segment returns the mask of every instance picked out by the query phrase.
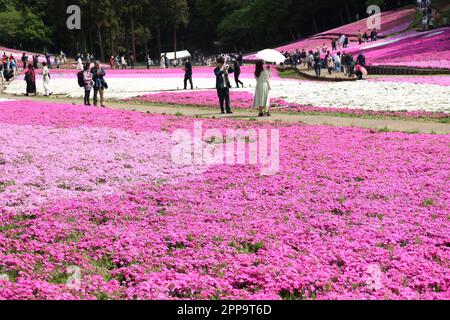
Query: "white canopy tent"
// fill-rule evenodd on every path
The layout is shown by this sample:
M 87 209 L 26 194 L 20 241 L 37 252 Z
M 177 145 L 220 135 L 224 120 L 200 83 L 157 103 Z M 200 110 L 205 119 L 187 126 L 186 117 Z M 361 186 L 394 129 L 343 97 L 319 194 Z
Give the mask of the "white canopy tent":
M 166 55 L 169 60 L 180 59 L 191 57 L 191 54 L 186 50 L 182 50 L 184 51 L 180 51 L 176 52 L 176 59 L 175 56 L 175 52 L 171 52 L 163 53 L 160 55 L 162 56 Z

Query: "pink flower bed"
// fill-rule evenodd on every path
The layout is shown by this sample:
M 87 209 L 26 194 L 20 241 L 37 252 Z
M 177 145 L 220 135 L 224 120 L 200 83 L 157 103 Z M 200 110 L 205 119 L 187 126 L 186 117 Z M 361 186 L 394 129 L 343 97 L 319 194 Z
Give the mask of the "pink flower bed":
M 443 28 L 430 33 L 423 34 L 419 33 L 414 37 L 405 39 L 382 47 L 366 50 L 366 57 L 369 64 L 378 65 L 389 65 L 424 68 L 429 68 L 450 69 L 450 28 Z
M 375 111 L 356 109 L 319 106 L 305 106 L 297 103 L 293 103 L 277 98 L 271 98 L 271 104 L 277 106 L 272 110 L 283 112 L 325 113 L 331 114 L 342 113 L 357 116 L 399 117 L 406 118 L 428 118 L 439 119 L 448 118 L 448 114 L 444 113 L 436 113 L 420 111 L 402 112 Z M 187 106 L 210 107 L 214 108 L 218 107 L 217 91 L 213 90 L 205 90 L 203 91 L 187 91 L 163 92 L 150 94 L 134 98 L 124 99 L 124 101 L 131 101 L 149 103 L 154 103 L 169 104 L 183 106 Z M 230 96 L 232 108 L 243 109 L 253 109 L 254 94 L 246 91 L 231 91 Z
M 14 49 L 4 48 L 6 47 L 0 47 L 0 55 L 3 56 L 3 53 L 6 53 L 8 57 L 12 54 L 18 63 L 19 61 L 19 67 L 22 66 L 21 60 L 23 52 L 24 54 L 25 52 L 28 57 L 29 62 L 32 62 L 32 56 L 37 54 L 38 53 L 33 53 L 26 51 L 22 51 Z M 45 58 L 44 54 L 40 53 L 39 54 L 39 61 L 42 62 L 46 62 L 46 58 Z M 51 61 L 53 61 L 53 58 L 51 58 Z
M 0 299 L 352 299 L 447 299 L 450 280 L 448 269 L 450 230 L 448 222 L 449 189 L 447 185 L 449 136 L 411 135 L 399 133 L 378 133 L 361 129 L 254 123 L 228 120 L 203 120 L 204 128 L 280 129 L 280 173 L 262 177 L 254 166 L 218 166 L 200 174 L 186 176 L 175 184 L 170 183 L 170 176 L 179 172 L 170 166 L 168 171 L 169 181 L 154 182 L 153 175 L 164 169 L 156 167 L 145 182 L 137 178 L 133 170 L 146 170 L 146 165 L 135 161 L 139 156 L 136 145 L 142 143 L 143 152 L 157 146 L 160 141 L 147 141 L 146 135 L 182 128 L 192 131 L 194 119 L 53 104 L 20 101 L 0 103 L 0 139 L 15 142 L 0 145 L 0 200 L 14 202 L 14 206 L 1 209 L 0 224 Z M 72 183 L 101 178 L 97 182 L 99 190 L 117 179 L 128 180 L 127 184 L 111 193 L 72 189 Z M 47 192 L 58 175 L 67 175 L 67 184 L 60 190 L 73 191 L 58 198 Z M 81 267 L 81 281 L 77 287 L 67 287 L 68 265 Z M 15 181 L 5 181 L 5 172 L 11 176 L 13 168 L 22 173 Z M 22 206 L 26 201 L 24 188 L 32 199 L 41 196 L 27 208 Z M 108 152 L 122 145 L 116 159 L 109 159 Z M 13 201 L 11 188 L 23 193 L 23 197 Z M 80 178 L 71 173 L 71 169 L 80 172 Z M 85 147 L 93 148 L 87 155 Z M 148 154 L 157 157 L 155 150 Z
M 409 28 L 414 20 L 416 13 L 416 8 L 411 8 L 409 9 L 402 9 L 385 12 L 381 13 L 381 28 L 378 32 L 380 36 L 385 36 L 400 32 L 405 30 Z M 368 18 L 366 18 L 350 24 L 319 34 L 320 35 L 338 34 L 355 35 L 360 31 L 364 32 L 368 31 L 369 34 L 371 30 L 368 29 Z

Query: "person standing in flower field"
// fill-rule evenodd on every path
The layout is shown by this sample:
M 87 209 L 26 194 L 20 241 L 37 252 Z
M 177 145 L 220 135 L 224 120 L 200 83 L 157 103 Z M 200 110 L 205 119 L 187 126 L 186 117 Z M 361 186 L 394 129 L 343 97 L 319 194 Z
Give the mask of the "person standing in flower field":
M 123 55 L 121 58 L 121 68 L 123 69 L 127 69 L 127 64 L 125 56 Z
M 129 61 L 131 62 L 129 64 L 132 70 L 133 69 L 135 68 L 135 59 L 133 54 L 132 53 L 129 57 Z
M 27 66 L 28 60 L 28 55 L 27 57 L 25 53 L 24 52 L 21 58 L 21 60 L 23 64 L 23 70 L 25 70 Z
M 326 57 L 326 61 L 327 67 L 329 74 L 330 75 L 332 75 L 333 70 L 335 70 L 335 64 L 333 58 L 328 50 Z
M 184 90 L 187 90 L 187 85 L 188 81 L 189 81 L 191 88 L 192 91 L 194 89 L 192 75 L 193 77 L 193 71 L 191 61 L 190 63 L 189 59 L 185 58 L 184 61 L 184 69 L 185 73 L 184 80 Z
M 259 117 L 270 116 L 270 92 L 271 88 L 270 79 L 271 76 L 269 70 L 264 70 L 264 64 L 262 60 L 261 60 L 256 63 L 255 73 L 255 77 L 257 81 L 255 92 L 254 103 L 254 108 L 259 108 Z
M 358 37 L 358 41 L 359 45 L 361 45 L 363 41 L 363 35 L 360 29 L 357 36 Z
M 83 68 L 82 59 L 80 55 L 79 55 L 77 59 L 77 65 L 76 69 L 79 70 L 83 70 Z
M 19 74 L 17 63 L 15 58 L 11 55 L 10 60 L 10 67 L 13 71 L 14 76 L 20 75 Z
M 26 96 L 28 96 L 31 94 L 36 94 L 36 78 L 34 66 L 31 62 L 28 66 L 28 67 L 25 72 L 25 80 L 27 85 L 26 90 Z
M 105 107 L 104 104 L 104 90 L 107 89 L 107 85 L 104 79 L 104 77 L 106 74 L 103 68 L 101 68 L 100 63 L 99 61 L 95 61 L 94 67 L 91 71 L 94 84 L 93 89 L 94 87 L 94 96 L 93 100 L 94 102 L 94 106 L 97 106 L 97 98 L 99 94 L 100 96 L 100 103 L 101 107 Z
M 333 51 L 337 50 L 337 44 L 338 40 L 335 38 L 333 38 L 332 41 L 332 49 Z
M 235 59 L 233 59 L 234 75 L 235 81 L 238 89 L 241 84 L 244 89 L 244 85 L 243 82 L 239 79 L 241 72 L 241 67 L 239 61 Z
M 44 96 L 51 96 L 53 93 L 50 88 L 50 72 L 46 62 L 43 62 L 42 65 L 43 66 L 42 71 L 43 80 L 44 92 Z
M 316 51 L 314 54 L 314 67 L 317 78 L 321 76 L 321 57 L 320 50 L 318 47 Z
M 115 60 L 114 56 L 111 56 L 110 61 L 110 68 L 113 69 L 114 69 L 115 61 Z
M 92 87 L 92 78 L 93 76 L 89 69 L 89 65 L 87 62 L 84 66 L 83 77 L 85 94 L 84 97 L 84 105 L 89 106 L 90 106 L 90 94 Z
M 225 60 L 222 56 L 217 59 L 217 65 L 214 71 L 216 78 L 216 87 L 219 99 L 221 111 L 222 114 L 225 114 L 225 107 L 227 114 L 232 114 L 230 103 L 230 91 L 231 85 L 229 79 L 229 74 L 235 71 L 229 66 L 225 64 Z

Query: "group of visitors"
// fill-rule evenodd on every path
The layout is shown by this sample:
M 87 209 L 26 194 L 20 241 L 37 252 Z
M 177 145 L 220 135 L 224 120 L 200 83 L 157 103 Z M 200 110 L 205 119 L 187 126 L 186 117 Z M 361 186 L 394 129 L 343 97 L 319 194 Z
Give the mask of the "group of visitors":
M 26 83 L 26 96 L 35 95 L 37 91 L 36 84 L 36 73 L 37 67 L 36 69 L 33 63 L 29 63 L 27 67 L 24 71 L 25 76 L 24 79 Z M 50 81 L 51 77 L 49 67 L 47 62 L 42 62 L 42 68 L 41 73 L 43 80 L 44 96 L 51 96 L 53 93 L 50 87 Z
M 290 54 L 288 63 L 294 66 L 303 66 L 310 70 L 314 69 L 316 77 L 320 77 L 322 74 L 322 68 L 327 68 L 329 75 L 336 73 L 343 73 L 347 76 L 352 77 L 355 75 L 362 80 L 362 74 L 354 72 L 355 61 L 352 55 L 343 51 L 343 54 L 339 51 L 332 54 L 325 45 L 321 48 L 317 47 L 315 51 L 309 49 L 308 53 L 304 48 L 301 52 L 298 49 L 292 56 Z M 364 51 L 358 56 L 357 60 L 362 67 L 366 68 Z
M 129 67 L 134 70 L 136 61 L 133 54 L 128 54 L 130 55 L 121 55 L 111 56 L 109 63 L 111 68 L 112 69 L 116 68 L 117 69 L 126 69 Z M 149 67 L 149 62 L 147 62 L 147 66 Z M 149 58 L 148 55 L 147 58 Z
M 45 63 L 47 67 L 47 68 L 52 69 L 54 68 L 59 69 L 62 64 L 66 64 L 67 62 L 66 54 L 61 50 L 59 55 L 55 55 L 53 61 L 52 60 L 52 55 L 48 52 L 44 53 Z M 32 63 L 35 70 L 36 70 L 43 66 L 43 63 L 39 63 L 41 58 L 39 54 L 33 54 L 31 58 L 31 63 Z M 23 71 L 24 70 L 28 68 L 29 58 L 26 53 L 23 53 L 21 59 Z
M 5 81 L 9 81 L 13 78 L 19 74 L 18 68 L 16 60 L 12 54 L 8 57 L 4 51 L 0 63 L 0 79 L 3 83 Z
M 79 70 L 83 70 L 85 64 L 92 64 L 96 61 L 95 59 L 95 55 L 90 53 L 82 54 L 83 53 L 78 53 L 75 58 L 76 63 L 77 61 L 76 69 Z
M 337 52 L 333 55 L 328 51 L 322 61 L 320 53 L 317 49 L 313 56 L 314 62 L 314 68 L 317 77 L 321 76 L 321 69 L 325 66 L 330 76 L 334 73 L 344 73 L 344 75 L 350 77 L 357 76 L 361 80 L 364 74 L 367 74 L 365 53 L 363 52 L 360 53 L 355 60 L 352 54 L 345 51 L 341 54 L 341 52 Z
M 435 22 L 434 20 L 432 4 L 431 0 L 417 0 L 417 5 L 418 9 L 421 13 L 422 17 L 422 24 L 423 30 L 429 30 L 429 29 L 434 27 L 435 26 Z
M 363 34 L 361 30 L 359 31 L 357 36 L 358 40 L 358 44 L 361 45 L 363 42 L 366 43 L 370 41 L 373 42 L 378 40 L 378 33 L 376 29 L 371 30 L 369 35 L 367 31 L 366 30 Z
M 95 61 L 92 69 L 90 63 L 85 63 L 83 67 L 83 71 L 78 72 L 78 82 L 80 87 L 83 87 L 85 92 L 84 97 L 84 105 L 90 106 L 90 98 L 92 89 L 94 89 L 93 102 L 94 106 L 97 106 L 98 102 L 98 96 L 100 99 L 100 106 L 105 108 L 104 101 L 104 90 L 109 88 L 104 78 L 106 74 L 105 70 L 101 66 L 99 61 Z
M 244 87 L 244 83 L 240 80 L 241 68 L 243 61 L 243 54 L 235 55 L 222 54 L 217 57 L 224 61 L 224 65 L 231 66 L 231 70 L 234 72 L 229 72 L 234 74 L 234 79 L 237 88 Z M 193 80 L 193 64 L 189 58 L 183 58 L 183 69 L 185 73 L 184 78 L 184 90 L 187 90 L 188 81 L 192 90 L 194 89 Z
M 216 88 L 219 100 L 220 109 L 222 114 L 233 114 L 231 109 L 230 94 L 231 83 L 228 75 L 237 71 L 233 67 L 240 64 L 236 62 L 232 65 L 226 63 L 225 58 L 221 56 L 217 58 L 217 65 L 214 71 L 216 78 Z M 268 65 L 265 69 L 263 61 L 259 61 L 256 63 L 255 76 L 257 82 L 254 99 L 254 106 L 259 112 L 259 117 L 270 116 L 270 95 L 271 85 L 270 81 L 271 77 L 270 67 Z

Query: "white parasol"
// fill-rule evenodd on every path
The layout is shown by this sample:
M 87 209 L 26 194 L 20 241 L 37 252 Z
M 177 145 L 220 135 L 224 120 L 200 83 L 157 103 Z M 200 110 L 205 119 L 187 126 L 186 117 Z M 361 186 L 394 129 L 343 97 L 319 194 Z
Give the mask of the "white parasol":
M 257 58 L 265 61 L 266 62 L 279 64 L 284 63 L 286 59 L 284 55 L 282 55 L 279 51 L 272 49 L 266 49 L 257 53 L 256 56 Z

